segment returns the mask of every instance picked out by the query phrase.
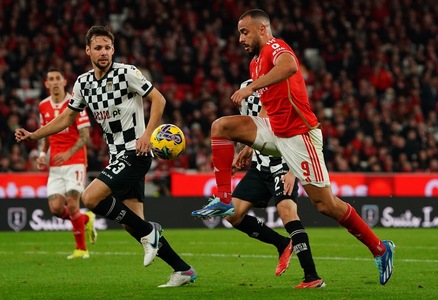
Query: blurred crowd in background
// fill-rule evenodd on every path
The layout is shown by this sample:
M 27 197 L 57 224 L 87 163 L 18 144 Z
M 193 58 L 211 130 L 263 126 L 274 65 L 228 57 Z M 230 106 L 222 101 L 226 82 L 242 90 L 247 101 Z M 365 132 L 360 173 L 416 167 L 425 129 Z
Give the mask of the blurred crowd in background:
M 136 65 L 166 97 L 167 101 L 163 122 L 177 124 L 185 133 L 188 148 L 178 160 L 155 162 L 153 176 L 166 186 L 168 169 L 180 168 L 212 172 L 210 145 L 210 124 L 223 115 L 238 114 L 230 99 L 231 94 L 248 78 L 249 57 L 238 43 L 237 20 L 243 12 L 252 8 L 262 8 L 270 15 L 273 34 L 291 44 L 299 60 L 313 108 L 323 126 L 327 167 L 331 171 L 350 172 L 438 172 L 438 7 L 435 0 L 308 0 L 247 1 L 235 0 L 95 0 L 72 0 L 59 2 L 54 0 L 0 0 L 0 172 L 36 171 L 37 142 L 15 143 L 13 131 L 20 126 L 32 131 L 39 127 L 38 102 L 48 96 L 44 86 L 44 77 L 50 66 L 64 70 L 70 92 L 77 76 L 92 68 L 85 52 L 84 36 L 91 25 L 110 25 L 116 36 L 114 61 Z M 99 127 L 93 121 L 88 149 L 89 171 L 98 171 L 108 163 L 107 149 Z

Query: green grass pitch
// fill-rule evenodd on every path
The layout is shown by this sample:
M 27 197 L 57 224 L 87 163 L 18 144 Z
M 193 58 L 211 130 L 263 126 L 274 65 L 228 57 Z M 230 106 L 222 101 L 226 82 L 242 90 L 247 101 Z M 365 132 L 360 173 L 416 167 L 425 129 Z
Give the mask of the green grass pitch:
M 86 260 L 66 260 L 74 247 L 73 238 L 71 232 L 0 232 L 0 299 L 130 299 L 271 299 L 438 299 L 438 229 L 391 229 L 375 228 L 376 235 L 384 239 L 392 239 L 396 245 L 394 274 L 386 286 L 380 286 L 377 269 L 368 249 L 342 228 L 308 228 L 312 250 L 319 275 L 326 281 L 327 287 L 323 289 L 307 290 L 297 290 L 292 288 L 301 281 L 303 275 L 297 257 L 293 256 L 288 270 L 280 277 L 274 276 L 278 256 L 274 247 L 250 238 L 235 229 L 165 229 L 163 233 L 176 251 L 197 270 L 198 278 L 195 283 L 183 287 L 162 289 L 156 287 L 166 282 L 172 269 L 158 258 L 147 268 L 143 267 L 142 247 L 122 230 L 100 231 L 96 245 L 89 245 L 90 258 Z

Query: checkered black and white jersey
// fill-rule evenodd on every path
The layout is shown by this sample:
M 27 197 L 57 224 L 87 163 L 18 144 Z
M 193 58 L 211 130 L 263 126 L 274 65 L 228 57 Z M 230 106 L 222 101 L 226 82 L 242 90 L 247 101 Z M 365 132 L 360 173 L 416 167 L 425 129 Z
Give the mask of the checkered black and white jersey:
M 77 111 L 82 111 L 88 106 L 91 111 L 93 116 L 102 128 L 104 137 L 108 145 L 110 153 L 114 155 L 129 150 L 135 150 L 136 146 L 136 140 L 144 133 L 145 125 L 143 105 L 143 101 L 142 97 L 147 96 L 153 89 L 152 85 L 135 66 L 131 65 L 118 63 L 114 62 L 107 74 L 101 80 L 96 80 L 93 70 L 83 74 L 78 77 L 73 88 L 73 96 L 70 101 L 68 107 Z
M 274 157 L 270 155 L 263 155 L 258 150 L 254 150 L 252 158 L 252 162 L 256 163 L 256 167 L 258 171 L 269 173 L 274 173 L 283 168 L 286 170 L 288 170 L 287 164 L 280 157 Z M 258 92 L 254 92 L 252 95 L 242 101 L 240 111 L 240 115 L 258 116 L 261 110 L 262 106 Z M 247 86 L 253 81 L 250 79 L 242 83 L 240 87 L 242 88 Z

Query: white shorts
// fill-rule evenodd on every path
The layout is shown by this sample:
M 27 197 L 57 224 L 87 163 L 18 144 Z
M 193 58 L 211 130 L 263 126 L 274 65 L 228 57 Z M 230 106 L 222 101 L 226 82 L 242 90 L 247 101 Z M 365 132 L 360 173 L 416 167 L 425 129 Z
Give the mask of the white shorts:
M 326 187 L 330 186 L 330 181 L 323 154 L 323 141 L 321 129 L 315 129 L 311 130 L 307 133 L 287 138 L 281 138 L 274 135 L 271 128 L 268 118 L 252 117 L 257 127 L 257 136 L 252 148 L 259 150 L 262 154 L 277 156 L 282 156 L 288 165 L 291 171 L 300 181 L 302 185 L 311 184 L 320 187 Z
M 49 172 L 47 187 L 47 195 L 50 196 L 56 194 L 64 195 L 65 197 L 67 191 L 74 190 L 82 193 L 85 186 L 86 168 L 84 164 L 72 164 L 74 165 L 58 166 L 51 166 Z

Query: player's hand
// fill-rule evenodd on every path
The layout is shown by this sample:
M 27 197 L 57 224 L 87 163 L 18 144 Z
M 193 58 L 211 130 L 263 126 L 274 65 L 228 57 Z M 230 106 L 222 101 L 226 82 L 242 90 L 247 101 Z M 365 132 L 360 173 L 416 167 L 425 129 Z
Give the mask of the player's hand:
M 295 182 L 295 177 L 289 170 L 286 174 L 281 177 L 281 179 L 284 185 L 284 189 L 283 194 L 285 195 L 289 195 L 289 197 L 292 193 Z
M 231 97 L 231 99 L 234 105 L 238 107 L 241 107 L 241 102 L 246 98 L 252 95 L 253 93 L 253 91 L 251 87 L 249 86 L 247 86 L 236 91 Z
M 17 142 L 18 143 L 19 143 L 28 139 L 30 139 L 30 137 L 32 133 L 28 131 L 23 128 L 19 128 L 15 130 L 15 138 Z
M 246 146 L 242 149 L 243 150 L 239 152 L 234 160 L 233 165 L 233 169 L 235 168 L 239 170 L 247 167 L 250 165 L 253 152 L 253 149 L 250 147 Z
M 46 157 L 45 155 L 43 156 L 38 157 L 36 161 L 37 163 L 37 167 L 39 170 L 43 170 L 45 169 L 47 164 Z
M 71 156 L 69 152 L 67 151 L 68 152 L 60 153 L 58 154 L 53 157 L 53 161 L 54 165 L 60 166 L 61 165 L 68 160 Z
M 143 134 L 136 142 L 136 155 L 139 156 L 145 156 L 149 153 L 152 153 L 152 151 L 150 143 L 150 136 L 146 136 Z

